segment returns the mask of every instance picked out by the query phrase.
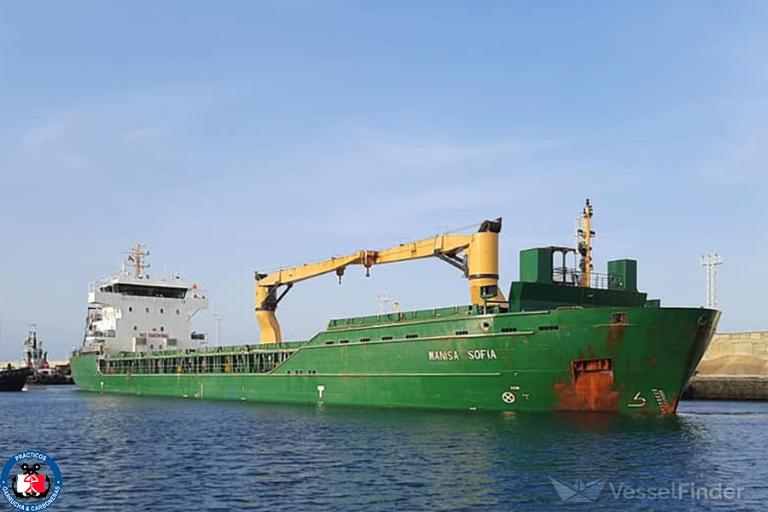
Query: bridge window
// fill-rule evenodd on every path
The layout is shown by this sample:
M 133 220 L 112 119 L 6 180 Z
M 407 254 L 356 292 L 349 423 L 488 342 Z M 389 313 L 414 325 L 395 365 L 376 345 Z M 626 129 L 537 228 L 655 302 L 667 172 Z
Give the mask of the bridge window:
M 187 292 L 186 288 L 159 286 L 150 286 L 135 284 L 119 283 L 109 287 L 109 290 L 102 288 L 103 291 L 115 292 L 131 296 L 158 297 L 183 299 Z

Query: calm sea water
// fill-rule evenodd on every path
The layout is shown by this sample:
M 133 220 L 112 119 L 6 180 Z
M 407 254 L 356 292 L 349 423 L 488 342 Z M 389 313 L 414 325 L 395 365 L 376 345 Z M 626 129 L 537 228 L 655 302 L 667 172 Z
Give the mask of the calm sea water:
M 48 387 L 21 393 L 0 393 L 0 456 L 4 460 L 20 450 L 40 450 L 54 457 L 61 469 L 64 481 L 62 495 L 49 511 L 152 510 L 176 511 L 257 509 L 274 511 L 339 510 L 689 510 L 768 510 L 768 403 L 684 402 L 676 418 L 631 418 L 597 414 L 507 414 L 455 413 L 254 404 L 113 396 L 81 392 L 71 387 Z M 740 499 L 649 499 L 614 497 L 614 489 L 663 487 L 687 482 L 710 491 L 718 486 L 744 487 Z M 549 477 L 572 484 L 580 477 L 589 482 L 604 478 L 606 484 L 595 503 L 562 503 Z M 8 508 L 0 496 L 0 511 Z

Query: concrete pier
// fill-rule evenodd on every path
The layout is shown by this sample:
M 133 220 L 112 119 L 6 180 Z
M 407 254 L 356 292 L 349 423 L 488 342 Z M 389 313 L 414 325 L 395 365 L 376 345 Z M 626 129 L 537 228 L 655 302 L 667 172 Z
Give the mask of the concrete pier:
M 716 334 L 683 395 L 685 399 L 761 400 L 768 400 L 768 332 L 748 332 Z

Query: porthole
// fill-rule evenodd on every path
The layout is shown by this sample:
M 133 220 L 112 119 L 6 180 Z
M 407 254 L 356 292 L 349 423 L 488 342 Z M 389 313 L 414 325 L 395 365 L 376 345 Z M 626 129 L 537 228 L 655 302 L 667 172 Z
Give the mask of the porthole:
M 482 330 L 487 332 L 491 327 L 491 323 L 488 321 L 482 321 L 480 325 L 480 326 Z

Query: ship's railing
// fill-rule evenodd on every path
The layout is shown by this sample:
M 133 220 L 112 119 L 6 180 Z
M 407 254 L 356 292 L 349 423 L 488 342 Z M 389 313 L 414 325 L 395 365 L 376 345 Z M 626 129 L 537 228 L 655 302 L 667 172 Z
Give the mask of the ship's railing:
M 578 269 L 558 267 L 553 270 L 552 277 L 553 283 L 574 286 L 580 286 L 581 280 L 584 273 Z M 604 273 L 590 272 L 590 287 L 595 288 L 602 289 L 621 288 L 622 283 L 620 275 L 610 274 Z
M 508 311 L 508 302 L 488 300 L 485 305 L 466 305 L 441 308 L 383 313 L 377 315 L 332 319 L 328 325 L 328 330 L 343 329 L 375 325 L 383 323 L 419 321 L 425 321 L 440 318 L 469 316 L 471 315 L 500 313 Z
M 275 369 L 292 356 L 296 349 L 290 350 L 281 349 L 273 351 L 245 351 L 237 353 L 229 352 L 212 352 L 208 351 L 183 353 L 177 352 L 166 355 L 149 355 L 138 353 L 128 356 L 113 358 L 104 358 L 99 361 L 99 371 L 104 374 L 182 374 L 233 373 L 237 374 L 248 373 L 267 373 Z

